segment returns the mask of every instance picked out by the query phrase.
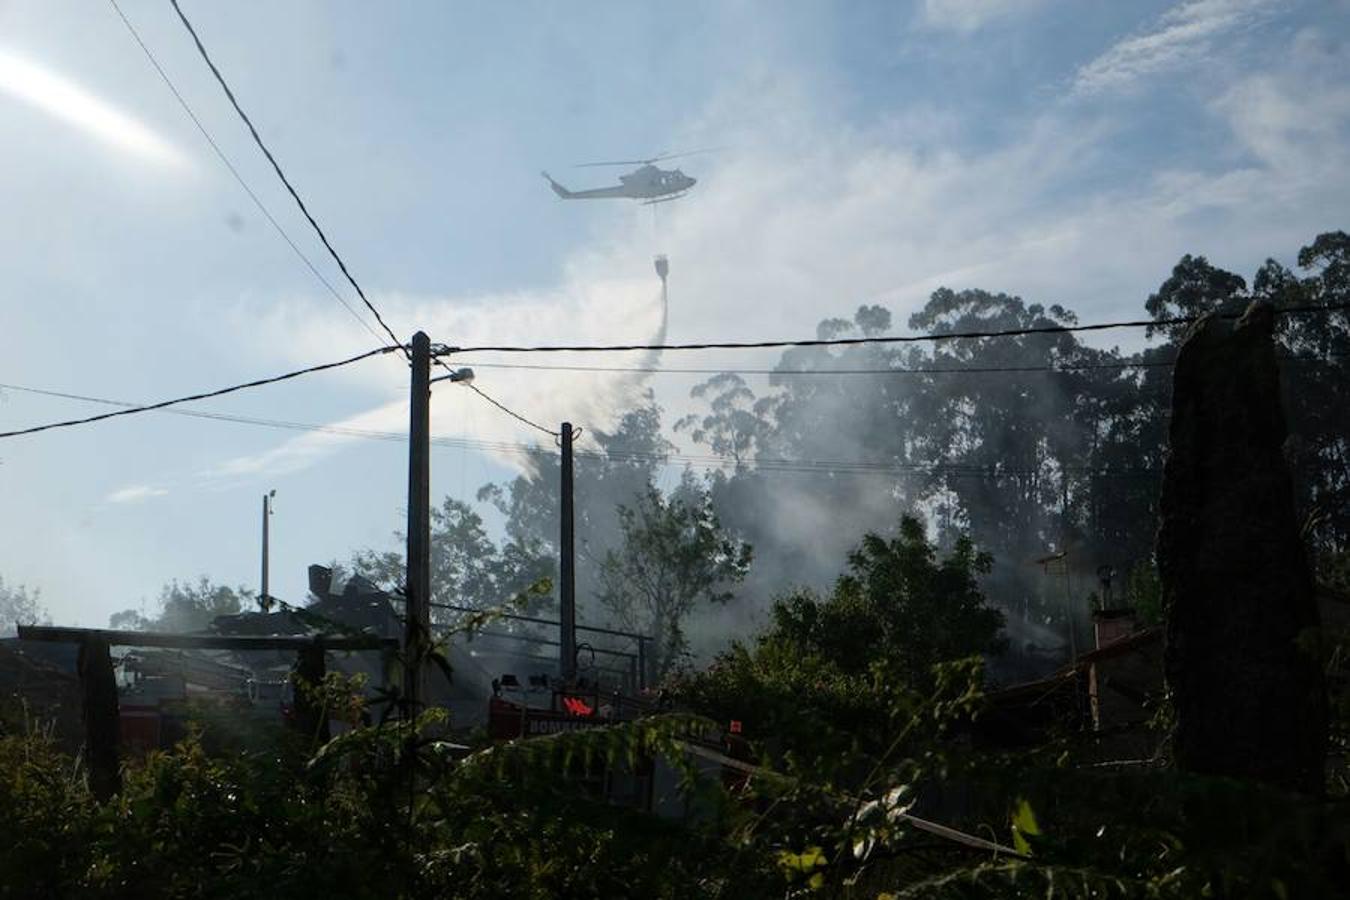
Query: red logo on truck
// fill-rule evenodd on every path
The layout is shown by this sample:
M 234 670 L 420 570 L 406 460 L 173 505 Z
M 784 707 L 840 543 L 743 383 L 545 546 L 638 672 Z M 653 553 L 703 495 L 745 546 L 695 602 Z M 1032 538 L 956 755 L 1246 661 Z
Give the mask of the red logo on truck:
M 588 704 L 581 698 L 564 696 L 561 699 L 564 707 L 568 713 L 577 716 L 587 717 L 594 714 L 594 708 Z

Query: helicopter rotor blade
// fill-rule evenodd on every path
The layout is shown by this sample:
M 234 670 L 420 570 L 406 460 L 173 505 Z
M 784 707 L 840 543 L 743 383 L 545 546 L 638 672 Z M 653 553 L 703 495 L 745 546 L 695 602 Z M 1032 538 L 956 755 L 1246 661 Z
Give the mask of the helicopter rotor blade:
M 639 165 L 649 164 L 650 160 L 626 160 L 624 161 L 616 161 L 594 162 L 582 164 L 578 164 L 573 167 L 577 168 L 612 166 Z
M 592 162 L 573 166 L 577 168 L 634 165 L 650 165 L 660 161 L 713 152 L 725 149 L 722 145 L 674 153 L 664 152 L 650 158 L 615 161 Z
M 725 149 L 723 146 L 714 146 L 694 150 L 675 153 L 666 153 L 657 156 L 645 162 L 651 163 L 689 156 L 714 152 Z

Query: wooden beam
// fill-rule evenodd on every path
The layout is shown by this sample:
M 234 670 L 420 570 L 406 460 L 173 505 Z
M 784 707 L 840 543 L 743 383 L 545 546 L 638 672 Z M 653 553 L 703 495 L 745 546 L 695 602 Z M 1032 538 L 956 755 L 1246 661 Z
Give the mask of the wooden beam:
M 129 631 L 48 626 L 32 626 L 18 625 L 18 637 L 23 640 L 54 642 L 81 643 L 91 639 L 100 640 L 107 646 L 167 647 L 185 649 L 278 650 L 299 650 L 306 647 L 319 646 L 326 650 L 380 650 L 398 646 L 398 639 L 373 636 L 305 635 L 216 635 Z
M 508 613 L 495 609 L 486 609 L 455 604 L 432 602 L 431 607 L 466 613 L 485 614 L 485 623 L 499 618 L 533 623 L 554 627 L 560 627 L 560 620 L 551 619 Z M 623 637 L 639 640 L 652 640 L 651 636 L 634 632 L 577 624 L 574 630 Z

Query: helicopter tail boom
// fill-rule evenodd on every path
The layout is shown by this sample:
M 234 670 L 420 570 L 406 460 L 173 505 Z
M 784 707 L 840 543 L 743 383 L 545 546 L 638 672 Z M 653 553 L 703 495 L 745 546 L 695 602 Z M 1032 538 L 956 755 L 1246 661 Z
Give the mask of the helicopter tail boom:
M 573 197 L 573 193 L 552 179 L 547 170 L 540 173 L 549 183 L 552 189 L 559 198 L 566 199 Z
M 571 200 L 585 199 L 634 198 L 641 195 L 636 195 L 625 185 L 576 191 L 569 190 L 557 182 L 546 172 L 541 172 L 542 176 L 548 181 L 552 189 L 559 198 Z

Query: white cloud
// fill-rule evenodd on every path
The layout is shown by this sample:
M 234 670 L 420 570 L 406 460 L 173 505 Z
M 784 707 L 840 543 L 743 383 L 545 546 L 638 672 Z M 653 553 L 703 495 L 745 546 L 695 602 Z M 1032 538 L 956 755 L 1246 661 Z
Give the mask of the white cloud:
M 326 425 L 329 430 L 308 432 L 285 441 L 273 449 L 257 454 L 232 458 L 203 474 L 208 481 L 265 475 L 274 476 L 298 471 L 327 456 L 344 444 L 357 438 L 354 431 L 370 431 L 394 434 L 406 432 L 407 422 L 406 405 L 395 402 Z
M 1337 179 L 1345 169 L 1347 130 L 1350 124 L 1350 48 L 1328 46 L 1317 32 L 1307 29 L 1295 37 L 1282 69 L 1257 73 L 1239 81 L 1212 103 L 1212 110 L 1226 121 L 1240 144 L 1266 168 L 1278 172 L 1282 178 Z
M 0 90 L 113 146 L 149 161 L 171 166 L 186 165 L 186 159 L 179 151 L 140 122 L 97 97 L 80 86 L 43 67 L 6 52 L 0 51 Z
M 997 20 L 1025 13 L 1043 4 L 1046 0 L 923 0 L 921 11 L 921 21 L 931 28 L 952 30 L 967 33 L 975 31 Z
M 1008 143 L 979 152 L 957 152 L 888 128 L 854 129 L 787 87 L 754 82 L 723 95 L 700 127 L 712 131 L 760 112 L 758 129 L 723 155 L 699 162 L 699 186 L 687 201 L 659 208 L 655 229 L 648 210 L 615 204 L 610 234 L 566 263 L 555 288 L 472 297 L 378 296 L 377 301 L 396 322 L 420 322 L 436 340 L 454 344 L 627 343 L 648 340 L 662 325 L 651 255 L 665 251 L 671 260 L 670 335 L 672 342 L 810 337 L 821 318 L 850 315 L 861 303 L 881 302 L 894 312 L 896 332 L 936 286 L 989 288 L 1072 308 L 1086 321 L 1135 315 L 1183 252 L 1206 253 L 1218 264 L 1244 271 L 1268 255 L 1290 255 L 1350 205 L 1346 144 L 1335 127 L 1314 128 L 1292 109 L 1305 76 L 1290 72 L 1255 76 L 1215 102 L 1214 110 L 1254 149 L 1273 147 L 1264 166 L 1247 158 L 1176 160 L 1154 171 L 1125 176 L 1102 161 L 1124 124 L 1103 125 L 1080 109 L 1058 108 L 1043 114 Z M 520 413 L 554 428 L 562 419 L 602 430 L 633 402 L 638 375 L 481 368 L 477 384 Z M 491 441 L 548 441 L 458 387 L 441 385 L 433 402 L 435 433 Z M 265 346 L 288 344 L 304 362 L 332 355 L 330 340 L 340 330 L 360 336 L 338 309 L 297 303 L 262 324 Z M 341 437 L 299 437 L 265 457 L 232 463 L 235 473 L 300 464 L 343 445 Z M 634 356 L 585 354 L 509 356 L 480 353 L 453 362 L 637 366 Z M 662 364 L 697 367 L 773 365 L 778 352 L 667 353 Z M 375 364 L 344 370 L 397 399 L 406 391 L 405 367 Z M 698 379 L 671 375 L 650 380 L 671 421 L 689 408 L 688 390 Z M 402 432 L 406 412 L 393 402 L 350 422 Z M 1302 174 L 1276 152 L 1290 143 L 1324 162 Z M 1315 108 L 1344 122 L 1342 103 L 1330 80 Z M 1110 334 L 1101 340 L 1133 340 L 1129 334 Z
M 602 253 L 603 262 L 577 260 L 560 288 L 552 291 L 459 298 L 386 295 L 375 299 L 394 321 L 419 322 L 435 341 L 462 346 L 532 342 L 565 343 L 649 342 L 662 340 L 664 314 L 650 257 L 621 258 Z M 475 385 L 529 419 L 554 429 L 566 418 L 593 430 L 611 427 L 618 412 L 630 405 L 639 380 L 626 374 L 488 368 L 477 369 Z M 406 363 L 348 368 L 346 375 L 397 399 L 332 424 L 333 431 L 305 433 L 261 454 L 232 459 L 207 474 L 209 478 L 282 474 L 302 469 L 362 437 L 344 430 L 407 433 Z M 491 452 L 491 444 L 548 442 L 549 438 L 496 410 L 465 387 L 448 382 L 433 386 L 432 435 L 472 440 Z M 317 359 L 334 356 L 332 337 L 340 332 L 347 341 L 354 330 L 332 308 L 293 303 L 259 324 L 267 334 L 289 335 L 298 358 Z M 447 363 L 454 368 L 480 361 L 543 362 L 483 353 L 453 356 Z M 569 353 L 562 362 L 569 365 L 616 364 L 614 360 Z M 636 353 L 617 365 L 642 365 L 643 357 Z M 525 457 L 504 451 L 503 459 L 522 465 Z M 604 267 L 603 276 L 591 266 Z
M 136 503 L 155 497 L 164 496 L 170 493 L 165 488 L 142 484 L 127 486 L 112 492 L 104 499 L 110 503 Z
M 1184 65 L 1196 65 L 1204 62 L 1214 39 L 1263 20 L 1282 5 L 1282 0 L 1185 0 L 1161 15 L 1150 28 L 1117 42 L 1105 52 L 1078 70 L 1072 88 L 1078 94 L 1090 94 L 1127 87 L 1145 77 Z

